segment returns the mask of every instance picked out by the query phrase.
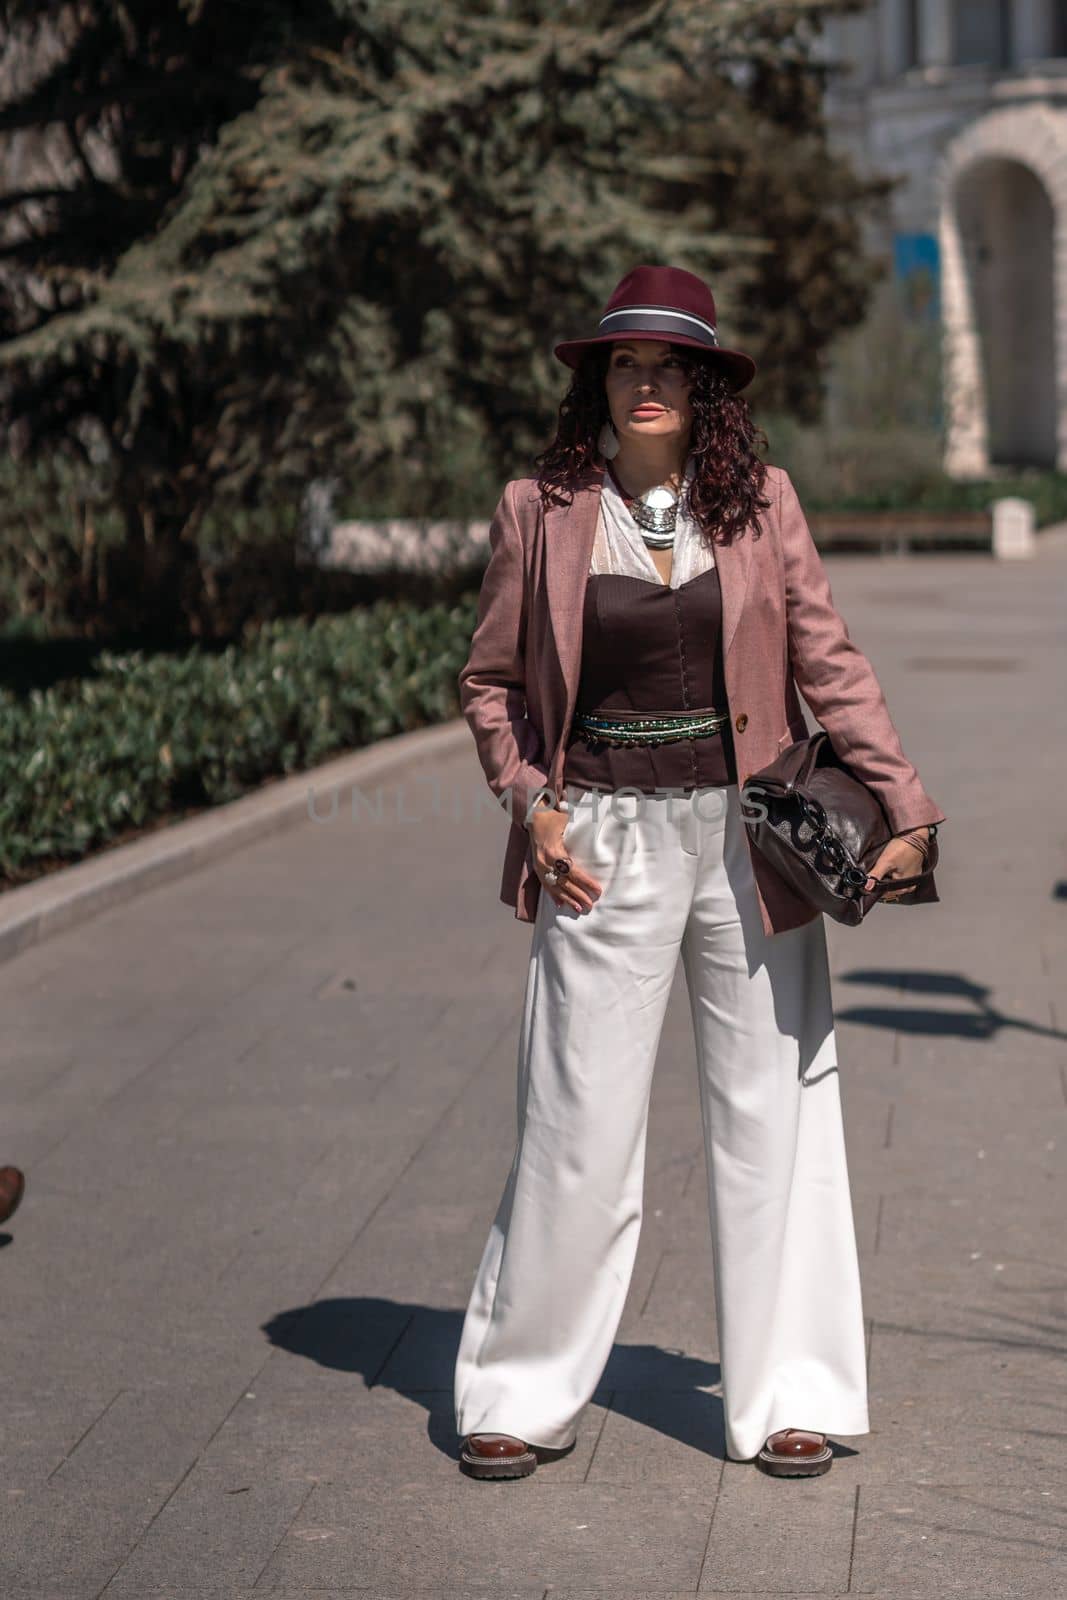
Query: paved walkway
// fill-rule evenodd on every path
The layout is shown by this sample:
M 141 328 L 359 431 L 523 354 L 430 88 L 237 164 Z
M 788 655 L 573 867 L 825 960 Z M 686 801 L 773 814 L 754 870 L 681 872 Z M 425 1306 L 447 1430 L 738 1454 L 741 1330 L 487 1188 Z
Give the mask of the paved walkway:
M 856 639 L 873 657 L 907 750 L 947 813 L 939 906 L 881 910 L 858 931 L 829 926 L 855 1206 L 869 1325 L 873 1433 L 843 1445 L 827 1478 L 785 1483 L 723 1459 L 710 1257 L 693 1051 L 680 972 L 653 1087 L 644 1232 L 619 1339 L 572 1456 L 519 1483 L 474 1483 L 456 1468 L 450 1385 L 461 1314 L 512 1153 L 517 1026 L 530 934 L 497 899 L 504 818 L 472 816 L 483 785 L 472 747 L 402 779 L 405 816 L 304 824 L 100 917 L 0 967 L 0 1156 L 28 1169 L 28 1195 L 1 1248 L 2 1344 L 0 1591 L 5 1600 L 188 1600 L 257 1595 L 581 1600 L 582 1596 L 1061 1596 L 1067 1587 L 1064 1156 L 1067 1139 L 1067 789 L 1064 627 L 1067 553 L 1046 552 L 1030 564 L 978 558 L 831 559 L 833 590 Z

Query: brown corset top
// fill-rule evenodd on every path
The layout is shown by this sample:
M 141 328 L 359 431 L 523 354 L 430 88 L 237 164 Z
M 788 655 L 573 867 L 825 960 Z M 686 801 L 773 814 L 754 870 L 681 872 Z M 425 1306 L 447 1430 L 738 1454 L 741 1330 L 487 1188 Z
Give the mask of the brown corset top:
M 620 573 L 589 574 L 583 610 L 582 663 L 575 710 L 621 710 L 664 714 L 710 708 L 728 712 L 721 652 L 721 599 L 717 569 L 712 567 L 677 587 Z M 650 794 L 663 787 L 686 790 L 738 782 L 731 729 L 728 721 L 719 732 L 655 746 L 611 747 L 572 727 L 567 744 L 562 781 L 578 788 L 612 791 L 625 786 Z

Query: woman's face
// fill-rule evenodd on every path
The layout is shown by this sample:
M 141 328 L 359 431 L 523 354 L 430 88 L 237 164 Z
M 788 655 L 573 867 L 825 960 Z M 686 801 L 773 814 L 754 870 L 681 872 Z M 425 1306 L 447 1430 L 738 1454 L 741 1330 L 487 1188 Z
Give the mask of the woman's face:
M 672 351 L 669 341 L 613 341 L 605 384 L 612 421 L 619 439 L 687 437 L 694 417 L 688 401 L 692 382 L 680 357 Z

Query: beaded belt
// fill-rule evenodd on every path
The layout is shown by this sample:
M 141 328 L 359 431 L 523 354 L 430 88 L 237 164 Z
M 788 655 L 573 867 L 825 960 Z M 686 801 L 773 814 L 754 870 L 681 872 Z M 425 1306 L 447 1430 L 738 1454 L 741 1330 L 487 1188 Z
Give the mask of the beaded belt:
M 707 736 L 716 732 L 729 722 L 729 713 L 707 708 L 702 711 L 664 715 L 612 712 L 575 712 L 573 726 L 585 734 L 588 742 L 597 742 L 615 746 L 648 745 L 673 742 L 687 738 Z

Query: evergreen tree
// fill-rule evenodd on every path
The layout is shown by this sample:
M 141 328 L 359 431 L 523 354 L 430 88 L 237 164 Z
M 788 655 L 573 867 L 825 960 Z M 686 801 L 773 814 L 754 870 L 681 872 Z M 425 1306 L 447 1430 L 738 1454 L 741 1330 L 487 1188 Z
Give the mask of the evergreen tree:
M 84 0 L 81 22 L 45 80 L 8 95 L 0 130 L 61 120 L 80 149 L 69 187 L 54 197 L 8 197 L 8 206 L 37 209 L 37 236 L 7 243 L 8 290 L 0 304 L 0 417 L 16 450 L 84 453 L 107 461 L 135 576 L 160 621 L 197 608 L 196 535 L 211 504 L 294 493 L 318 475 L 372 484 L 398 462 L 412 486 L 443 488 L 444 441 L 465 429 L 483 437 L 502 477 L 522 470 L 550 427 L 562 382 L 551 344 L 589 321 L 619 275 L 638 261 L 669 261 L 709 276 L 727 341 L 745 344 L 762 363 L 759 399 L 810 414 L 818 407 L 820 362 L 836 331 L 861 317 L 873 268 L 861 258 L 856 208 L 883 188 L 857 179 L 826 149 L 819 110 L 823 68 L 811 59 L 811 40 L 825 12 L 855 9 L 860 0 L 519 0 L 329 0 L 235 7 L 230 0 Z M 48 281 L 52 295 L 27 291 L 31 275 Z

